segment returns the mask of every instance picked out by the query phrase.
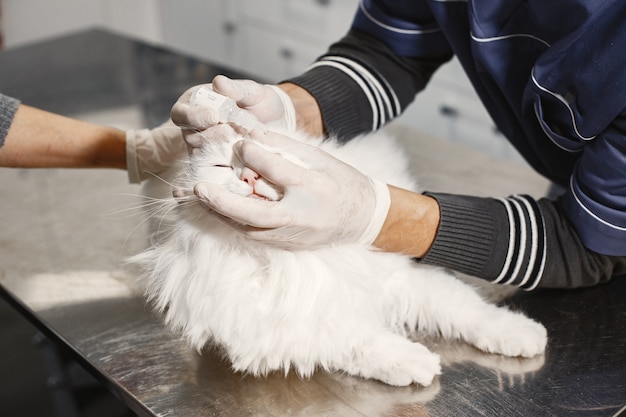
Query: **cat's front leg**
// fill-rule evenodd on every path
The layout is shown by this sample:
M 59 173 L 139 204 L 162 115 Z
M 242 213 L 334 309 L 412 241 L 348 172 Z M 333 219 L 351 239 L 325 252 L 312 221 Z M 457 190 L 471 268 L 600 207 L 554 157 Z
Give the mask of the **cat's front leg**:
M 476 321 L 468 325 L 464 332 L 463 338 L 472 345 L 486 352 L 500 354 L 513 357 L 520 356 L 529 358 L 544 353 L 547 343 L 547 332 L 544 326 L 520 313 L 514 312 L 502 307 L 488 306 L 493 308 L 486 308 L 481 318 L 476 317 Z
M 362 346 L 355 346 L 351 353 L 342 364 L 338 364 L 338 368 L 352 375 L 370 379 L 375 379 L 394 386 L 406 386 L 414 383 L 424 386 L 430 386 L 437 375 L 441 374 L 440 356 L 429 351 L 425 346 L 409 340 L 402 336 L 389 332 L 379 334 L 373 335 L 370 339 L 363 341 Z
M 418 296 L 417 304 L 421 305 L 421 310 L 418 314 L 421 329 L 433 334 L 439 334 L 448 339 L 461 339 L 485 352 L 501 354 L 508 356 L 532 357 L 544 353 L 547 343 L 547 332 L 544 326 L 520 313 L 486 302 L 469 286 L 443 271 L 433 270 L 428 280 L 428 291 L 422 291 Z

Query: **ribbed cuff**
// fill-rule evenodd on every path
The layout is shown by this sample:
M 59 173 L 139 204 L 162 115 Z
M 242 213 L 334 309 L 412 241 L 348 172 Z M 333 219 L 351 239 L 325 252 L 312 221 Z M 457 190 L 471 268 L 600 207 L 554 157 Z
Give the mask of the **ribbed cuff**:
M 435 193 L 424 193 L 438 200 L 440 211 L 440 224 L 436 238 L 430 250 L 421 261 L 425 263 L 444 267 L 492 281 L 498 276 L 504 264 L 507 253 L 509 234 L 508 219 L 504 205 L 495 199 Z
M 20 103 L 20 101 L 16 99 L 6 96 L 0 94 L 0 147 L 3 145 L 7 134 Z
M 343 72 L 328 66 L 319 66 L 311 69 L 300 76 L 286 80 L 303 88 L 315 97 L 321 110 L 324 126 L 328 136 L 336 137 L 342 141 L 347 141 L 361 134 L 372 131 L 372 123 L 373 115 L 371 107 L 362 90 L 355 81 Z

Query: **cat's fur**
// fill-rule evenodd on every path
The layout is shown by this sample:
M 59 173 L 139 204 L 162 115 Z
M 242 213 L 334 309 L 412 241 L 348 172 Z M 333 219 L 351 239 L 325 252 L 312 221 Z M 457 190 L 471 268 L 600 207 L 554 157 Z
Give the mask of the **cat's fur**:
M 261 376 L 277 369 L 286 372 L 293 370 L 305 378 L 317 370 L 338 371 L 399 386 L 415 383 L 428 386 L 441 371 L 439 356 L 408 337 L 417 332 L 465 341 L 484 351 L 511 356 L 530 357 L 544 352 L 547 340 L 545 327 L 521 314 L 486 302 L 470 287 L 444 270 L 419 264 L 407 256 L 376 251 L 366 247 L 352 244 L 302 251 L 282 250 L 249 240 L 223 223 L 190 197 L 192 202 L 179 203 L 173 211 L 175 220 L 168 233 L 148 250 L 133 259 L 145 269 L 146 295 L 164 315 L 167 324 L 183 335 L 197 350 L 210 343 L 222 349 L 235 370 Z M 407 169 L 408 163 L 399 146 L 382 131 L 339 146 L 336 142 L 306 139 L 371 176 L 404 188 L 418 190 Z M 202 154 L 196 154 L 177 181 L 178 186 L 191 189 L 199 180 L 220 183 L 232 191 L 248 195 L 251 188 L 238 178 L 243 168 L 233 155 L 231 142 L 208 145 Z M 276 190 L 268 184 L 265 193 L 271 195 Z

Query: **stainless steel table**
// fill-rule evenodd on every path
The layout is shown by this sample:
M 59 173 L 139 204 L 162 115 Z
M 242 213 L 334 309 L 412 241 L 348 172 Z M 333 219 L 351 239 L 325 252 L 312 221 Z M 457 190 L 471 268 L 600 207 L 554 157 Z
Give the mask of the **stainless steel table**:
M 464 344 L 425 341 L 443 356 L 443 373 L 430 388 L 394 388 L 372 381 L 320 372 L 309 380 L 273 375 L 263 379 L 234 374 L 214 351 L 195 352 L 162 326 L 160 318 L 148 309 L 123 259 L 144 247 L 148 239 L 140 216 L 127 216 L 122 207 L 138 203 L 139 187 L 126 184 L 125 172 L 99 170 L 1 170 L 0 193 L 0 294 L 55 342 L 70 349 L 76 359 L 140 416 L 608 416 L 620 415 L 626 403 L 626 280 L 622 278 L 598 287 L 571 291 L 542 291 L 513 295 L 505 301 L 547 325 L 550 341 L 545 356 L 523 360 L 484 354 Z M 218 72 L 239 76 L 232 71 L 104 32 L 91 31 L 0 54 L 0 90 L 31 104 L 61 113 L 94 119 L 108 115 L 123 125 L 153 126 L 166 118 L 172 101 L 188 86 L 209 80 Z M 394 130 L 405 144 L 426 189 L 498 196 L 520 191 L 541 197 L 549 184 L 526 168 L 396 126 Z M 502 290 L 485 288 L 489 296 L 500 297 Z

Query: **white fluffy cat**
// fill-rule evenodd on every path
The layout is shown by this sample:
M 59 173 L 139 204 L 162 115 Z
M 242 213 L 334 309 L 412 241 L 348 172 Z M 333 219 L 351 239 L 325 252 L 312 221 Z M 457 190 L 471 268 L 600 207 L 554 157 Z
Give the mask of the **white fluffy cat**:
M 428 386 L 441 371 L 439 356 L 408 337 L 417 333 L 462 340 L 484 351 L 511 356 L 529 357 L 543 353 L 547 342 L 546 330 L 542 325 L 521 314 L 487 303 L 468 285 L 441 269 L 418 264 L 406 255 L 380 252 L 359 245 L 341 245 L 315 250 L 291 251 L 274 248 L 247 239 L 207 212 L 194 196 L 182 203 L 169 199 L 173 222 L 163 234 L 164 223 L 159 222 L 160 240 L 134 259 L 145 271 L 147 297 L 164 316 L 167 324 L 184 335 L 191 345 L 199 350 L 208 344 L 220 347 L 235 370 L 261 375 L 277 370 L 296 372 L 306 378 L 317 370 L 338 371 L 399 386 L 415 383 Z M 333 141 L 301 139 L 313 143 L 368 175 L 401 187 L 416 190 L 416 186 L 407 169 L 408 161 L 392 137 L 381 131 L 352 141 L 342 146 Z M 233 140 L 207 144 L 202 153 L 194 155 L 176 180 L 178 185 L 190 189 L 199 181 L 211 181 L 248 197 L 252 192 L 270 199 L 280 198 L 280 192 L 259 178 L 254 189 L 244 180 L 247 171 L 232 153 Z

